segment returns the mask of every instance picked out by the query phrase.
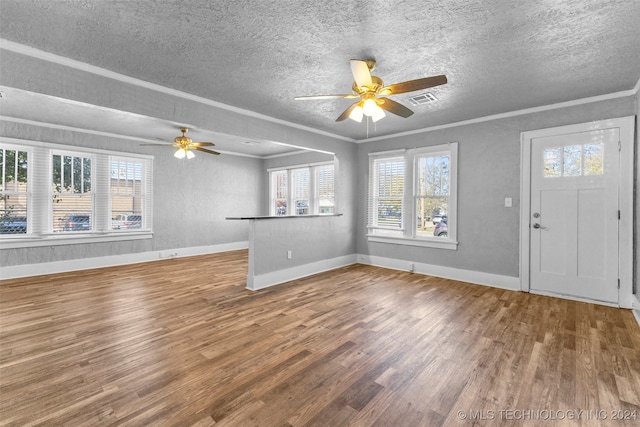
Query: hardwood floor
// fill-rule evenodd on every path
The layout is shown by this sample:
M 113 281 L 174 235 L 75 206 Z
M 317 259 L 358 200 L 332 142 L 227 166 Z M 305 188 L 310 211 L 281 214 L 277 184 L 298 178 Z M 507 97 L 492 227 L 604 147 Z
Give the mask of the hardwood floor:
M 354 265 L 257 292 L 245 290 L 247 252 L 236 252 L 0 282 L 0 425 L 273 426 L 395 426 L 480 425 L 558 425 L 638 425 L 640 418 L 640 329 L 629 311 L 486 287 L 362 265 Z

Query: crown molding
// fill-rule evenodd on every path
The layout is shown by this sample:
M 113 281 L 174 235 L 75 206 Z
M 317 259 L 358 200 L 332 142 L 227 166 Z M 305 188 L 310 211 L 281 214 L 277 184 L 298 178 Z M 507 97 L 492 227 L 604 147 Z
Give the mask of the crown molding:
M 0 38 L 0 50 L 5 50 L 64 66 L 136 86 L 199 103 L 205 105 L 221 109 L 254 118 L 313 133 L 349 142 L 356 142 L 355 139 L 339 135 L 302 125 L 222 103 L 178 90 L 169 88 L 115 72 L 99 67 L 51 53 L 34 48 L 2 38 Z
M 39 127 L 44 127 L 52 129 L 82 133 L 113 138 L 128 140 L 145 143 L 150 143 L 159 146 L 167 146 L 168 144 L 159 143 L 157 140 L 149 139 L 126 135 L 100 131 L 90 129 L 50 123 L 12 117 L 0 115 L 0 121 L 10 122 L 29 125 Z M 259 156 L 250 154 L 231 152 L 224 150 L 215 150 L 222 154 L 236 156 L 262 159 L 267 158 L 264 156 Z
M 169 88 L 68 58 L 34 48 L 8 40 L 0 38 L 0 50 L 2 49 L 87 72 L 96 75 L 141 87 L 165 94 L 196 102 L 242 115 L 333 138 L 354 143 L 365 143 L 424 133 L 450 128 L 485 122 L 580 105 L 601 101 L 637 95 L 640 90 L 640 78 L 632 89 L 613 93 L 525 109 L 492 115 L 456 122 L 370 138 L 356 139 L 313 128 L 222 103 L 181 91 Z
M 580 105 L 613 99 L 635 96 L 640 88 L 640 79 L 633 89 L 607 94 L 547 105 L 492 115 L 461 121 L 403 132 L 382 136 L 358 140 L 355 143 L 365 143 L 424 133 L 450 128 L 485 122 L 524 115 Z

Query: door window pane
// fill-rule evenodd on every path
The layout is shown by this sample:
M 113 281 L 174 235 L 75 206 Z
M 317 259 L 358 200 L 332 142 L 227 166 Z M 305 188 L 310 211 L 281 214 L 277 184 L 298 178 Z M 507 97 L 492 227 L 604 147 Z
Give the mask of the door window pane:
M 567 177 L 574 176 L 581 176 L 581 166 L 582 152 L 580 144 L 575 146 L 568 146 L 564 147 L 563 170 L 563 176 Z
M 548 147 L 543 150 L 543 175 L 545 178 L 554 177 L 573 177 L 602 175 L 604 172 L 604 145 L 601 143 L 591 143 L 587 144 L 558 147 Z
M 595 144 L 584 144 L 584 168 L 583 168 L 585 176 L 594 175 L 602 175 L 604 171 L 604 147 L 603 143 L 599 143 Z
M 543 152 L 544 167 L 543 176 L 546 177 L 560 177 L 562 174 L 561 170 L 562 156 L 562 151 L 561 147 L 551 147 L 549 148 L 545 148 Z

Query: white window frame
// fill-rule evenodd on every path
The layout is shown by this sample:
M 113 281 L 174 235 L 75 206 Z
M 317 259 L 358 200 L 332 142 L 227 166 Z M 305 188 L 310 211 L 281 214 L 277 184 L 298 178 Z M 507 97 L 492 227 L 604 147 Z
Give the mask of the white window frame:
M 140 229 L 146 229 L 150 228 L 151 214 L 148 212 L 147 205 L 149 199 L 147 192 L 152 190 L 147 184 L 147 182 L 151 177 L 147 170 L 150 167 L 147 162 L 140 158 L 122 155 L 116 155 L 110 156 L 109 163 L 109 220 L 109 229 L 114 232 L 123 233 L 130 233 L 133 229 L 129 229 L 125 228 L 121 229 L 114 229 L 112 224 L 113 216 L 113 201 L 112 201 L 114 194 L 112 190 L 113 178 L 111 174 L 113 166 L 113 162 L 137 163 L 141 163 L 141 194 L 140 198 L 141 208 L 141 225 Z M 131 198 L 137 197 L 132 193 Z M 135 186 L 135 180 L 133 185 Z
M 313 175 L 314 184 L 313 189 L 313 198 L 316 212 L 320 215 L 333 215 L 337 213 L 336 200 L 336 166 L 335 162 L 329 162 L 327 163 L 315 165 L 312 171 Z M 320 213 L 320 191 L 319 178 L 320 170 L 327 166 L 331 166 L 333 175 L 333 213 Z
M 96 158 L 94 154 L 75 149 L 69 150 L 62 150 L 57 147 L 50 150 L 50 155 L 51 169 L 53 172 L 53 156 L 60 156 L 62 169 L 64 166 L 64 157 L 81 158 L 89 158 L 91 162 L 91 175 L 90 179 L 91 185 L 91 190 L 89 195 L 90 199 L 91 213 L 91 232 L 95 229 L 96 205 L 96 192 L 93 186 L 95 182 L 95 174 L 94 167 L 96 163 Z M 57 193 L 54 189 L 53 185 L 49 185 L 50 193 L 48 200 L 48 222 L 51 226 L 40 230 L 43 232 L 53 233 L 54 223 L 58 220 L 54 216 L 54 205 L 53 201 L 55 196 L 58 195 L 65 197 L 82 197 L 83 193 Z M 89 233 L 90 231 L 64 231 L 63 234 L 78 233 Z M 64 182 L 64 168 L 61 172 L 61 178 L 63 184 Z M 33 215 L 41 215 L 41 212 L 36 211 Z M 73 164 L 71 173 L 73 176 Z M 51 180 L 52 172 L 49 179 Z M 72 181 L 71 186 L 74 186 Z
M 27 189 L 26 193 L 27 203 L 27 230 L 26 234 L 22 234 L 16 235 L 19 236 L 24 236 L 29 235 L 31 229 L 30 220 L 30 212 L 32 208 L 32 175 L 30 169 L 29 169 L 32 156 L 32 152 L 29 147 L 25 147 L 21 145 L 9 144 L 2 144 L 2 148 L 6 151 L 16 151 L 16 161 L 17 159 L 17 152 L 19 151 L 27 153 Z M 7 191 L 6 190 L 2 192 L 3 194 L 10 193 L 19 194 L 19 192 Z M 13 235 L 10 234 L 6 235 L 0 235 L 0 236 L 17 236 Z
M 456 141 L 445 144 L 425 147 L 379 152 L 369 154 L 369 181 L 368 212 L 367 237 L 368 241 L 373 242 L 456 250 L 458 245 L 457 236 L 457 183 L 458 145 Z M 418 158 L 427 155 L 436 155 L 448 154 L 450 158 L 449 204 L 447 213 L 448 219 L 448 234 L 447 238 L 431 236 L 416 236 L 417 218 L 416 220 L 417 178 L 416 163 Z M 373 165 L 376 160 L 404 158 L 404 177 L 402 213 L 402 226 L 398 229 L 390 229 L 371 223 L 375 216 L 374 212 L 377 208 L 376 191 L 376 171 Z
M 275 168 L 268 169 L 269 179 L 269 216 L 276 216 L 275 208 L 276 192 L 275 174 L 283 171 L 287 171 L 287 188 L 288 192 L 287 199 L 287 216 L 329 215 L 335 215 L 337 212 L 336 183 L 337 169 L 335 161 L 325 162 L 313 163 Z M 320 213 L 319 200 L 319 196 L 317 186 L 317 168 L 329 165 L 333 166 L 334 180 L 334 213 Z M 309 214 L 297 215 L 295 205 L 295 188 L 292 175 L 294 170 L 305 169 L 309 169 L 310 188 L 309 189 Z
M 0 249 L 4 249 L 131 240 L 147 239 L 153 237 L 152 225 L 153 163 L 153 156 L 134 153 L 127 153 L 12 138 L 0 137 L 0 147 L 7 149 L 15 149 L 28 152 L 28 175 L 27 234 L 0 235 Z M 91 190 L 93 199 L 92 206 L 92 231 L 53 233 L 53 196 L 52 175 L 54 154 L 72 155 L 92 158 Z M 110 192 L 111 160 L 124 159 L 143 162 L 144 168 L 144 210 L 142 228 L 125 230 L 111 230 L 111 196 Z
M 269 183 L 270 187 L 269 194 L 269 215 L 274 216 L 285 216 L 283 215 L 278 215 L 276 211 L 276 200 L 284 200 L 286 204 L 287 216 L 291 207 L 289 199 L 289 186 L 290 174 L 286 169 L 270 170 L 269 173 Z M 277 197 L 277 184 L 276 175 L 282 175 L 286 177 L 287 183 L 286 196 L 284 199 L 281 197 Z
M 400 152 L 386 152 L 380 155 L 370 155 L 369 170 L 370 175 L 369 186 L 369 200 L 367 224 L 370 234 L 381 235 L 385 235 L 399 237 L 404 235 L 405 227 L 404 215 L 407 207 L 405 194 L 406 188 L 406 184 L 407 168 L 405 156 L 405 149 Z M 403 193 L 401 197 L 401 223 L 399 227 L 394 227 L 378 224 L 376 220 L 380 201 L 379 196 L 380 189 L 378 183 L 378 165 L 379 161 L 398 163 L 403 165 Z
M 288 188 L 289 192 L 287 205 L 291 207 L 292 211 L 291 214 L 295 216 L 304 216 L 316 214 L 316 205 L 314 197 L 315 191 L 315 174 L 313 169 L 309 167 L 297 167 L 295 168 L 288 169 Z M 308 195 L 307 199 L 308 199 L 307 213 L 299 214 L 297 204 L 298 198 L 296 197 L 297 183 L 293 176 L 300 172 L 303 174 L 308 174 L 309 186 L 307 190 Z M 304 198 L 300 198 L 300 200 L 304 200 Z

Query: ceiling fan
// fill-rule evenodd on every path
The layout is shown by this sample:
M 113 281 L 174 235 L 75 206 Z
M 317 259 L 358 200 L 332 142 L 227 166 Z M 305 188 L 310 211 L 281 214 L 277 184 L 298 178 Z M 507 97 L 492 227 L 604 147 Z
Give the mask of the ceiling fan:
M 335 121 L 344 121 L 347 117 L 360 123 L 364 115 L 370 118 L 375 122 L 385 117 L 384 110 L 404 118 L 411 116 L 413 111 L 401 104 L 388 98 L 388 96 L 425 89 L 447 83 L 446 75 L 441 75 L 402 82 L 385 86 L 380 78 L 371 74 L 377 62 L 373 59 L 361 60 L 351 59 L 350 64 L 354 80 L 352 87 L 353 92 L 349 94 L 329 95 L 301 96 L 294 99 L 299 100 L 336 99 L 340 98 L 353 99 L 361 99 L 348 107 Z
M 220 155 L 219 152 L 207 149 L 202 147 L 215 146 L 215 144 L 211 142 L 193 142 L 192 139 L 184 135 L 188 132 L 188 128 L 184 127 L 179 129 L 183 134 L 174 138 L 174 141 L 171 147 L 178 148 L 174 154 L 175 157 L 181 159 L 185 158 L 190 159 L 195 157 L 194 150 L 216 155 Z M 157 144 L 141 144 L 147 146 L 157 146 Z

